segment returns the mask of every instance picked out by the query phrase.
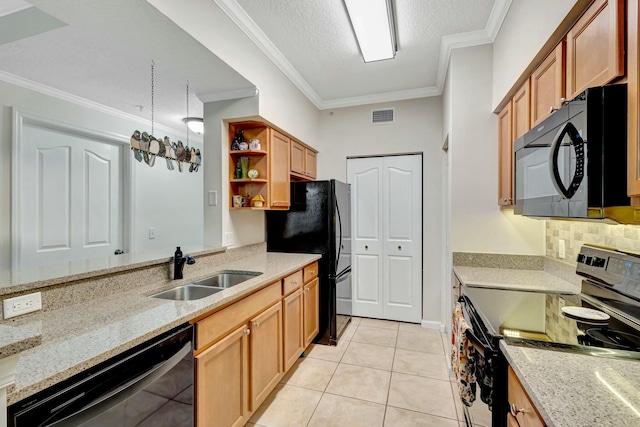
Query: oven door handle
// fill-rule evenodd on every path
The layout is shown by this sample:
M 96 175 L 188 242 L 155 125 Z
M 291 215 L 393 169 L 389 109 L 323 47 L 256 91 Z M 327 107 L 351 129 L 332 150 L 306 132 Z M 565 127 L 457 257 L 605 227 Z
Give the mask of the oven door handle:
M 466 337 L 472 345 L 476 351 L 484 357 L 485 357 L 486 352 L 490 351 L 475 335 L 472 330 L 473 329 L 468 329 L 465 334 Z

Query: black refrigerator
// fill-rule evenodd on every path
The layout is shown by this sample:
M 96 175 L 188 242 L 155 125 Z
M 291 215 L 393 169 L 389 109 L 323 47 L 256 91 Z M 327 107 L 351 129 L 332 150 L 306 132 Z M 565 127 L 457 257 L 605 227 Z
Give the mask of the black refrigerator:
M 266 211 L 266 229 L 267 251 L 274 252 L 307 253 L 323 254 L 319 264 L 319 332 L 313 342 L 335 346 L 351 318 L 351 232 L 350 185 L 334 180 L 291 183 L 291 205 L 289 211 Z

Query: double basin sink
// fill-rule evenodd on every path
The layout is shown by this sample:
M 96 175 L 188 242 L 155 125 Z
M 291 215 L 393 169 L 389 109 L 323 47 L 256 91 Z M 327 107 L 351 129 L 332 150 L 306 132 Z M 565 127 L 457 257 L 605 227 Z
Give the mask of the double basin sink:
M 261 272 L 239 271 L 223 271 L 213 276 L 193 283 L 181 286 L 152 295 L 150 297 L 172 300 L 194 300 L 206 297 L 251 279 L 262 274 Z

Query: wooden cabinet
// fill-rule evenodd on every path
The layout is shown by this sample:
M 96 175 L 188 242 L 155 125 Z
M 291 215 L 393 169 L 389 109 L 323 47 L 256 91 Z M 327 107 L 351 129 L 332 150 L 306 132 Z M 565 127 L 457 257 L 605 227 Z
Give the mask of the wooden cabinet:
M 304 347 L 306 348 L 313 340 L 319 332 L 319 313 L 318 309 L 319 297 L 318 278 L 316 278 L 307 283 L 304 284 L 303 289 L 304 315 Z
M 631 196 L 631 204 L 635 206 L 640 206 L 640 111 L 639 107 L 640 96 L 640 48 L 639 37 L 640 33 L 639 18 L 640 12 L 637 1 L 630 1 L 628 4 L 628 31 L 627 35 L 628 51 L 627 56 L 628 78 L 627 82 L 628 86 L 628 118 L 627 139 L 628 143 L 627 162 L 627 191 L 629 196 Z
M 249 121 L 229 124 L 229 171 L 230 193 L 230 208 L 235 210 L 240 209 L 246 210 L 257 209 L 287 209 L 289 205 L 289 138 L 260 122 Z M 242 131 L 244 139 L 248 141 L 255 139 L 260 141 L 260 150 L 233 150 L 233 139 L 237 131 Z M 244 206 L 233 206 L 233 195 L 244 196 Z M 258 195 L 262 196 L 265 200 L 262 206 L 255 206 L 251 199 Z M 255 179 L 244 174 L 254 168 L 259 175 Z M 242 167 L 243 160 L 247 163 L 246 167 Z M 242 172 L 237 176 L 237 168 Z
M 251 411 L 255 411 L 266 398 L 283 376 L 282 349 L 282 305 L 279 301 L 249 322 L 250 332 L 249 339 L 250 345 L 249 349 L 250 375 L 251 380 L 250 407 Z
M 195 371 L 196 393 L 195 398 L 197 403 L 196 420 L 196 426 L 216 427 L 243 426 L 249 417 L 248 394 L 248 337 L 251 331 L 243 324 L 224 338 L 195 357 Z
M 549 116 L 554 111 L 561 107 L 561 99 L 565 97 L 565 43 L 563 40 L 547 57 L 536 69 L 531 76 L 531 123 L 533 127 Z
M 510 101 L 498 115 L 499 128 L 498 137 L 498 171 L 499 177 L 498 204 L 501 206 L 509 206 L 513 204 L 512 180 L 513 170 L 513 150 L 512 111 L 512 104 Z
M 617 77 L 624 75 L 624 35 L 625 21 L 624 16 L 625 4 L 624 0 L 596 0 L 579 19 L 567 34 L 567 73 L 566 78 L 568 99 L 572 99 L 588 87 L 604 85 L 610 82 Z
M 511 103 L 512 113 L 512 139 L 514 141 L 524 135 L 527 131 L 531 129 L 530 116 L 530 79 L 527 80 L 514 96 Z
M 316 178 L 317 174 L 317 152 L 301 143 L 292 139 L 291 142 L 291 175 L 293 179 L 300 180 L 312 180 Z
M 297 287 L 295 291 L 283 299 L 283 336 L 284 370 L 286 371 L 292 367 L 304 350 L 303 335 L 303 294 L 301 288 Z
M 511 413 L 507 414 L 507 421 L 509 425 L 516 425 L 520 427 L 544 427 L 546 425 L 534 406 L 512 368 L 508 367 L 508 402 L 511 409 Z M 514 418 L 516 422 L 514 424 Z

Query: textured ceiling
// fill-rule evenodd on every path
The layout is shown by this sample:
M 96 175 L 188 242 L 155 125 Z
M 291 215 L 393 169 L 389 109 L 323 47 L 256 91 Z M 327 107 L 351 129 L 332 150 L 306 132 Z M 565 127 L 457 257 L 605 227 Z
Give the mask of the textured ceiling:
M 67 26 L 8 43 L 0 45 L 0 70 L 149 120 L 151 115 L 150 63 L 155 60 L 155 122 L 179 129 L 185 128 L 181 120 L 186 115 L 186 81 L 190 80 L 190 115 L 202 117 L 202 103 L 195 97 L 195 93 L 221 92 L 250 88 L 254 86 L 144 0 L 31 0 L 33 5 L 67 24 Z M 0 0 L 0 11 L 3 4 L 6 0 Z M 140 112 L 138 105 L 145 107 Z M 10 14 L 2 19 L 11 18 Z
M 370 63 L 363 62 L 342 0 L 311 0 L 301 1 L 279 0 L 235 0 L 291 64 L 324 101 L 436 86 L 437 72 L 442 36 L 484 30 L 495 0 L 395 0 L 398 42 L 398 51 L 395 59 Z

